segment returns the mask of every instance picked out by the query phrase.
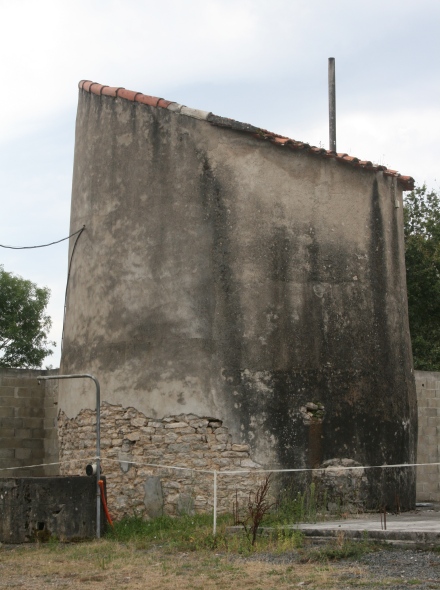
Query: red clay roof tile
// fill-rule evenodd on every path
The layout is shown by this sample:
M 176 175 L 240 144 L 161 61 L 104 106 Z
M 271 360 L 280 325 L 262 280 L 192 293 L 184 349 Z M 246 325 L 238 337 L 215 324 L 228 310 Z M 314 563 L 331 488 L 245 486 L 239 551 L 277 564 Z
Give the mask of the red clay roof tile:
M 81 80 L 78 87 L 83 91 L 115 98 L 120 98 L 154 107 L 165 108 L 189 116 L 208 121 L 212 125 L 248 133 L 258 140 L 266 140 L 278 146 L 285 146 L 293 150 L 305 150 L 318 157 L 333 158 L 338 161 L 355 167 L 377 172 L 382 171 L 385 176 L 395 177 L 403 190 L 413 190 L 415 182 L 411 176 L 402 176 L 397 171 L 388 169 L 384 166 L 374 165 L 371 161 L 361 160 L 355 157 L 312 146 L 307 143 L 294 140 L 245 123 L 222 117 L 207 112 L 189 108 L 171 101 L 128 90 L 121 87 L 110 87 L 87 80 Z
M 82 89 L 85 91 L 90 92 L 90 88 L 94 83 L 91 81 L 83 81 L 82 85 Z
M 134 101 L 136 96 L 141 93 L 139 93 L 134 91 L 127 90 L 123 88 L 117 91 L 117 95 L 119 98 L 123 98 L 127 100 Z
M 158 103 L 160 100 L 160 98 L 142 94 L 136 97 L 136 102 L 137 102 L 151 106 L 157 107 Z
M 108 87 L 97 83 L 92 83 L 90 86 L 90 92 L 95 93 L 93 94 L 101 95 L 104 88 Z
M 161 98 L 158 101 L 157 106 L 164 108 L 168 108 L 169 105 L 172 104 L 173 101 L 169 101 Z
M 117 97 L 117 95 L 118 91 L 124 89 L 121 87 L 114 87 L 104 86 L 103 90 L 102 91 L 102 95 L 108 96 L 111 97 Z

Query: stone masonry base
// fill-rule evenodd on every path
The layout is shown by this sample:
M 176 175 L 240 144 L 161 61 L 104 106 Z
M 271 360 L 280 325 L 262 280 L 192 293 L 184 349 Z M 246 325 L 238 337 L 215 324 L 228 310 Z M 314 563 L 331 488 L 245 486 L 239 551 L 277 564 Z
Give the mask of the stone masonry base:
M 250 493 L 255 491 L 264 478 L 264 474 L 251 472 L 262 468 L 251 459 L 248 445 L 234 444 L 227 428 L 216 418 L 182 414 L 158 419 L 148 418 L 136 409 L 103 403 L 101 411 L 101 451 L 102 471 L 107 480 L 107 494 L 110 513 L 117 519 L 127 516 L 155 517 L 161 514 L 177 515 L 182 513 L 207 512 L 213 509 L 213 470 L 218 472 L 217 482 L 218 512 L 232 512 L 233 504 L 237 499 L 241 506 L 247 503 Z M 69 419 L 63 412 L 59 413 L 58 424 L 61 470 L 62 475 L 84 474 L 86 466 L 96 455 L 96 416 L 93 410 L 82 410 L 76 417 Z M 245 470 L 251 473 L 227 475 L 221 472 Z M 171 469 L 176 466 L 185 469 Z

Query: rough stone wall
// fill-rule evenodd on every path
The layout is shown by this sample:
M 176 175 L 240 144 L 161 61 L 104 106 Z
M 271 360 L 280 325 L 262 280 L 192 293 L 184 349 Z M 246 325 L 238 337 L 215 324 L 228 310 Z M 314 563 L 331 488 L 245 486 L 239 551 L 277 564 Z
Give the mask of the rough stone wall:
M 337 459 L 327 461 L 322 465 L 322 469 L 314 472 L 312 480 L 321 492 L 321 497 L 325 495 L 327 508 L 331 513 L 341 509 L 351 513 L 362 512 L 365 510 L 365 499 L 367 496 L 367 489 L 368 481 L 366 475 L 366 470 L 361 468 L 359 464 L 349 459 Z
M 418 404 L 418 438 L 417 463 L 440 463 L 440 446 L 439 442 L 440 426 L 440 372 L 415 371 L 415 376 Z M 440 501 L 440 472 L 439 465 L 425 465 L 417 468 L 417 500 L 421 502 L 426 501 Z
M 230 433 L 220 420 L 210 417 L 201 417 L 191 414 L 182 414 L 161 419 L 147 417 L 136 409 L 103 403 L 101 414 L 101 452 L 103 473 L 106 477 L 109 510 L 115 518 L 134 515 L 153 517 L 164 513 L 172 515 L 213 510 L 213 471 L 218 471 L 218 510 L 231 513 L 237 496 L 241 506 L 247 501 L 250 493 L 256 490 L 264 475 L 254 474 L 220 475 L 223 470 L 254 470 L 262 467 L 251 459 L 248 445 L 234 444 Z M 92 462 L 96 452 L 96 415 L 94 411 L 86 409 L 70 420 L 62 411 L 59 415 L 60 460 L 62 474 L 83 474 L 87 463 Z M 188 469 L 168 469 L 152 465 L 184 467 Z
M 56 382 L 46 383 L 39 386 L 36 380 L 39 376 L 58 373 L 57 371 L 18 369 L 1 369 L 0 374 L 0 477 L 14 477 L 54 475 L 58 474 L 58 466 L 37 467 L 25 468 L 29 466 L 50 463 L 58 461 L 58 445 L 56 424 L 58 389 Z M 11 470 L 12 466 L 18 469 Z

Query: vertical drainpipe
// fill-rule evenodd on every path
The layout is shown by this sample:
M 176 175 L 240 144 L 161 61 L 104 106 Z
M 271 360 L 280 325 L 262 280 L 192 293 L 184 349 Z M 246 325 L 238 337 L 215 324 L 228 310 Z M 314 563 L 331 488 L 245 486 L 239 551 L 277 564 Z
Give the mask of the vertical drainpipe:
M 331 57 L 328 60 L 328 84 L 329 106 L 329 147 L 330 151 L 336 152 L 336 104 L 335 81 L 335 58 Z

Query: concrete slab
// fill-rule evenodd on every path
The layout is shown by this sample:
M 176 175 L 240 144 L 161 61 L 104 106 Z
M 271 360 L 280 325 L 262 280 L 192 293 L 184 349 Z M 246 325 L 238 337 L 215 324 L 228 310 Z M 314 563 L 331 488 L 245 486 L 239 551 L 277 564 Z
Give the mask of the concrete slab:
M 379 513 L 363 514 L 353 518 L 314 523 L 300 524 L 296 526 L 308 537 L 336 537 L 343 533 L 345 537 L 362 539 L 366 537 L 381 541 L 423 544 L 440 544 L 440 512 L 437 505 L 433 507 L 400 514 L 386 514 L 386 529 Z

